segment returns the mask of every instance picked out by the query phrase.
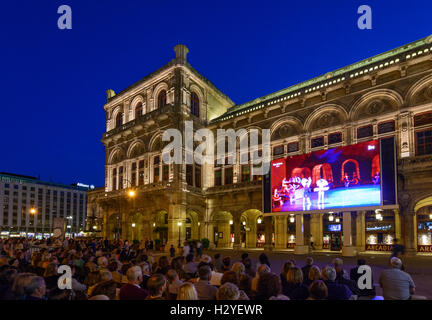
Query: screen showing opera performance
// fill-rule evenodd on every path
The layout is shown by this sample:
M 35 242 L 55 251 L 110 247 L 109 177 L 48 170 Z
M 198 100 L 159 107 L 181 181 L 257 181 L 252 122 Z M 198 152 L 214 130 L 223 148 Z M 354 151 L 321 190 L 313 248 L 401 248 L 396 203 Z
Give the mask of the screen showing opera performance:
M 378 140 L 374 140 L 353 145 L 318 151 L 307 154 L 292 156 L 282 159 L 273 160 L 271 170 L 272 200 L 272 212 L 289 212 L 323 210 L 328 209 L 381 206 L 380 144 Z

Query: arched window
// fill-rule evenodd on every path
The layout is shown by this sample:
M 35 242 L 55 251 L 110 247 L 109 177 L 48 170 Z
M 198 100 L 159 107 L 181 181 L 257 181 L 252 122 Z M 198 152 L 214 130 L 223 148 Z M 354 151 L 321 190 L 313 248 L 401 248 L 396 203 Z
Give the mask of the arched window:
M 196 116 L 199 117 L 199 100 L 198 95 L 194 92 L 192 92 L 191 95 L 191 99 L 190 103 L 191 107 L 191 113 Z
M 142 115 L 143 107 L 141 102 L 140 102 L 136 105 L 135 110 L 135 119 L 136 119 L 140 116 Z
M 163 90 L 159 93 L 158 98 L 158 108 L 164 107 L 166 104 L 166 92 L 167 91 Z
M 123 113 L 121 112 L 119 112 L 116 117 L 115 124 L 116 122 L 116 127 L 118 127 L 122 125 L 123 121 Z

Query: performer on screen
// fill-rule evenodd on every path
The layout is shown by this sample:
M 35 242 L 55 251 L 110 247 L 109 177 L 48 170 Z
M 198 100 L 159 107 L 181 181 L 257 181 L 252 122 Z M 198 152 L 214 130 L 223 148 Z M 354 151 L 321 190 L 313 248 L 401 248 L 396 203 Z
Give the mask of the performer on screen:
M 380 173 L 377 171 L 375 175 L 372 180 L 375 185 L 379 184 L 380 182 Z
M 348 188 L 350 184 L 350 180 L 348 174 L 345 172 L 343 180 L 345 187 Z
M 322 178 L 316 182 L 317 186 L 314 190 L 316 192 L 318 192 L 318 208 L 320 209 L 324 208 L 324 195 L 325 191 L 329 190 L 328 184 L 327 180 L 326 180 Z
M 273 201 L 273 207 L 282 207 L 283 203 L 283 201 L 277 189 L 275 189 L 274 192 L 273 197 L 272 195 Z
M 309 196 L 310 188 L 312 181 L 311 177 L 307 178 L 305 178 L 301 179 L 301 184 L 303 187 L 303 210 L 310 210 L 311 205 L 311 201 Z
M 355 185 L 359 184 L 359 180 L 357 176 L 357 173 L 355 172 L 353 172 L 353 178 L 350 182 L 350 185 Z

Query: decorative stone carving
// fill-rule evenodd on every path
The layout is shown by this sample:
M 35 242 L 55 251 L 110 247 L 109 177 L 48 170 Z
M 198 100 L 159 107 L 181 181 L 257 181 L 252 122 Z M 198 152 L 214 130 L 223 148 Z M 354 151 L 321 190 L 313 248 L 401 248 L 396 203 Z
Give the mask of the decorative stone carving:
M 315 121 L 313 128 L 316 129 L 322 129 L 339 124 L 340 120 L 336 112 L 325 112 L 325 113 L 319 116 Z
M 382 102 L 378 101 L 372 101 L 367 107 L 365 111 L 366 111 L 367 114 L 371 115 L 375 115 L 381 112 L 383 112 L 382 111 L 384 107 Z

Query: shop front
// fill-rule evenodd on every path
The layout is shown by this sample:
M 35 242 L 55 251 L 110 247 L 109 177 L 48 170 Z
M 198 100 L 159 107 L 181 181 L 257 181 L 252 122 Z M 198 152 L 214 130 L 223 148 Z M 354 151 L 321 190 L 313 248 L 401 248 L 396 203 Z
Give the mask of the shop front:
M 432 207 L 425 207 L 420 209 L 417 215 L 417 228 L 418 226 L 417 235 L 417 251 L 420 253 L 432 253 Z
M 375 211 L 367 211 L 365 215 L 365 233 L 366 237 L 365 250 L 368 251 L 379 251 L 388 252 L 392 251 L 393 246 L 395 237 L 395 216 L 392 210 L 387 210 L 383 211 L 381 210 L 377 210 Z
M 343 236 L 343 222 L 342 215 L 338 213 L 323 214 L 323 244 L 322 246 L 323 250 L 338 251 L 342 250 Z

